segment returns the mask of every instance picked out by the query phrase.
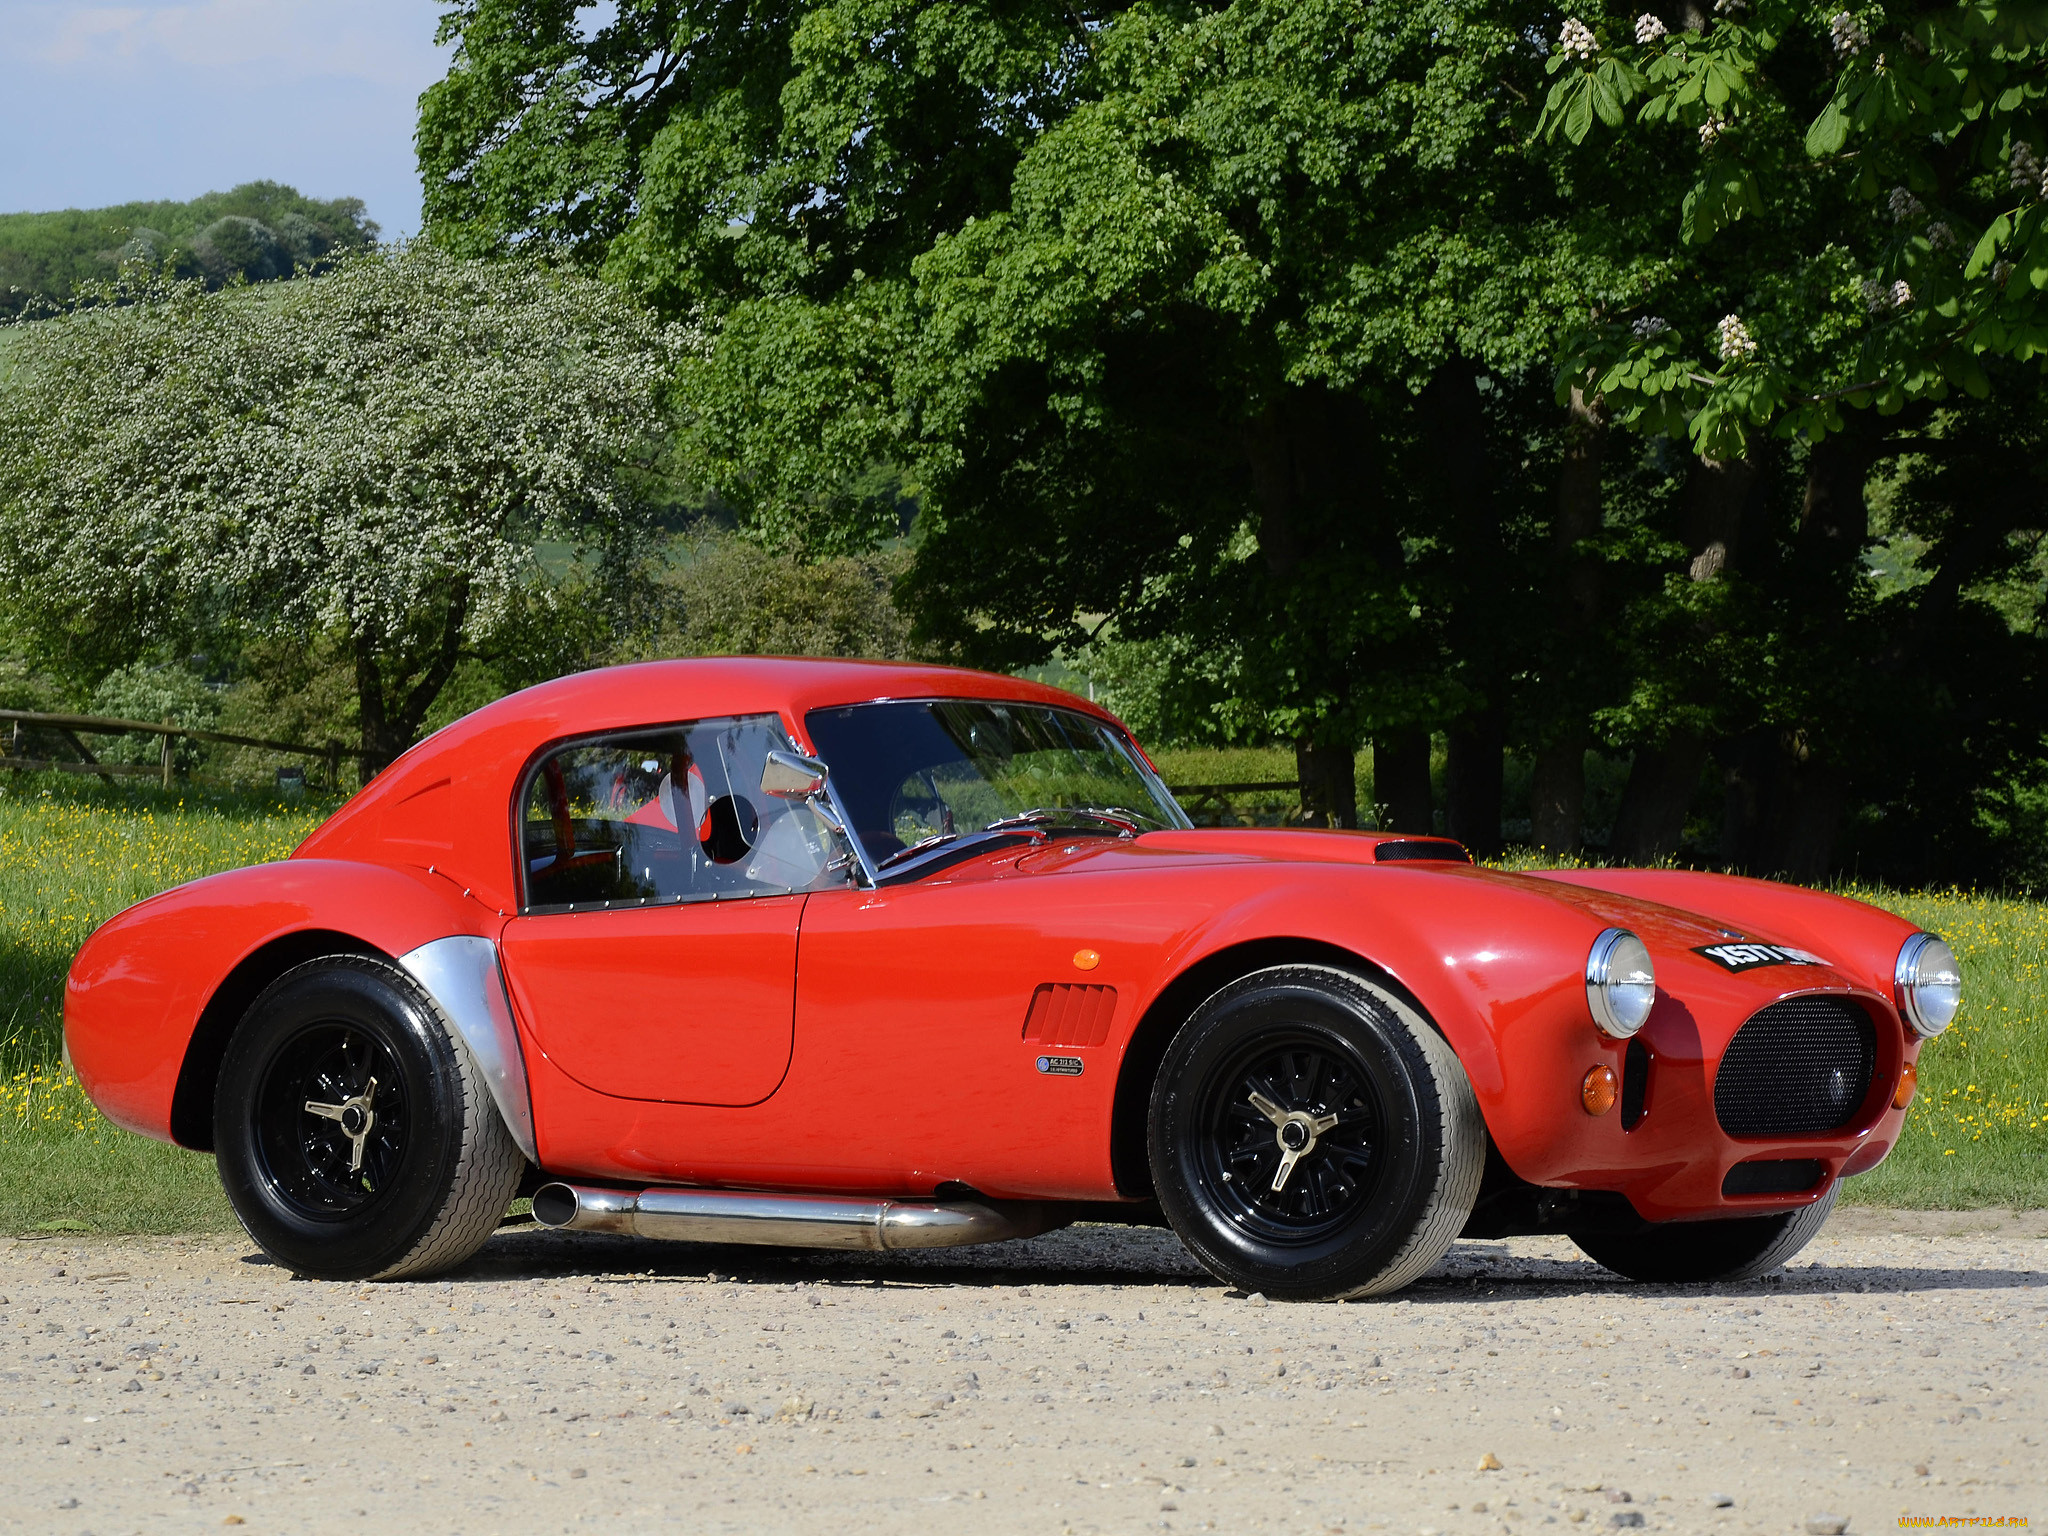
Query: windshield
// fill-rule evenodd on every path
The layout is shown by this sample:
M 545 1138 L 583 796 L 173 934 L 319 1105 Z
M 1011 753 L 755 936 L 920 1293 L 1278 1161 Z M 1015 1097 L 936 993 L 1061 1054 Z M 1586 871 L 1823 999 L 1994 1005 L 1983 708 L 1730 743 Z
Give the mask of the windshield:
M 818 754 L 831 766 L 833 790 L 870 859 L 879 868 L 912 850 L 991 830 L 1037 830 L 1121 835 L 1192 824 L 1120 732 L 1082 713 L 1039 705 L 959 700 L 876 703 L 811 712 L 806 722 Z

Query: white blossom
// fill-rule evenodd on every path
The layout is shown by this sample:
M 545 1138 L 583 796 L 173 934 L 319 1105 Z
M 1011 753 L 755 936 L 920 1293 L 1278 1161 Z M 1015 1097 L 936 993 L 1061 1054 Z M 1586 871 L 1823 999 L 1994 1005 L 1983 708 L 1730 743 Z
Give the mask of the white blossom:
M 1714 9 L 1717 14 L 1731 16 L 1738 15 L 1748 8 L 1747 0 L 1715 0 Z
M 1597 46 L 1592 31 L 1581 21 L 1576 18 L 1569 18 L 1562 25 L 1559 38 L 1559 50 L 1567 57 L 1590 58 Z
M 1846 57 L 1856 55 L 1868 46 L 1869 39 L 1866 32 L 1847 10 L 1836 13 L 1830 20 L 1829 25 L 1832 43 L 1839 56 Z
M 1901 278 L 1892 284 L 1889 294 L 1890 301 L 1893 308 L 1904 308 L 1912 304 L 1914 296 L 1908 283 Z
M 2013 263 L 2007 260 L 2001 260 L 1994 263 L 1990 271 L 1990 275 L 1994 283 L 2001 287 L 2005 285 L 2014 270 Z
M 2024 141 L 2015 140 L 2009 153 L 2009 172 L 2012 186 L 2024 194 L 2035 193 L 2048 199 L 2048 172 L 2031 146 Z
M 1906 187 L 1894 187 L 1888 198 L 1888 206 L 1894 223 L 1908 223 L 1916 220 L 1925 213 L 1924 206 Z
M 1739 363 L 1755 353 L 1758 347 L 1741 319 L 1732 313 L 1723 317 L 1717 327 L 1717 342 L 1719 354 L 1725 362 Z
M 1660 317 L 1646 316 L 1636 320 L 1630 329 L 1637 340 L 1650 340 L 1667 332 L 1670 328 L 1667 322 Z
M 1879 314 L 1889 307 L 1889 290 L 1881 280 L 1868 278 L 1861 281 L 1859 285 L 1860 294 L 1868 312 L 1872 314 Z
M 2009 153 L 2009 172 L 2013 187 L 2024 192 L 2033 190 L 2042 177 L 2042 167 L 2032 147 L 2023 140 L 2014 140 Z
M 1642 13 L 1636 20 L 1634 26 L 1636 41 L 1642 45 L 1648 45 L 1657 41 L 1667 35 L 1667 28 L 1660 18 L 1650 13 Z
M 1938 251 L 1955 249 L 1960 243 L 1951 226 L 1944 221 L 1935 221 L 1929 225 L 1926 233 L 1930 246 Z
M 1703 148 L 1711 147 L 1728 127 L 1727 119 L 1715 114 L 1701 124 L 1698 131 L 1700 142 Z
M 524 262 L 463 261 L 421 245 L 354 257 L 328 275 L 274 285 L 257 295 L 203 292 L 196 284 L 130 286 L 121 304 L 69 313 L 26 329 L 13 347 L 0 410 L 0 508 L 0 577 L 15 600 L 151 644 L 196 620 L 306 639 L 324 634 L 391 665 L 401 683 L 445 654 L 453 633 L 476 642 L 502 632 L 529 591 L 535 539 L 560 539 L 632 555 L 652 520 L 628 467 L 667 431 L 661 400 L 691 333 L 658 326 L 608 284 Z

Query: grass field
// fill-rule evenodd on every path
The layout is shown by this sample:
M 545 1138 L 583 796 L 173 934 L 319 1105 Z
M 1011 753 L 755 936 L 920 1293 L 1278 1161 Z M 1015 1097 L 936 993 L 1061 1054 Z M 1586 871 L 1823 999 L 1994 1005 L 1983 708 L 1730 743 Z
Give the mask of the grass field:
M 0 784 L 0 1231 L 161 1232 L 227 1228 L 233 1221 L 216 1187 L 212 1160 L 122 1132 L 98 1116 L 60 1065 L 61 981 L 78 946 L 97 923 L 144 896 L 211 871 L 282 857 L 318 823 L 321 807 L 280 803 L 274 796 L 167 792 L 134 780 L 116 789 L 80 780 L 21 776 Z M 1852 892 L 1948 937 L 1964 964 L 1967 998 L 1957 1024 L 1923 1053 L 1920 1091 L 1900 1147 L 1882 1168 L 1845 1186 L 1850 1202 L 1939 1208 L 2048 1206 L 2048 905 L 1961 893 L 1904 894 L 1860 889 Z M 1234 782 L 1288 776 L 1278 753 L 1220 760 L 1175 753 L 1162 766 L 1173 783 Z
M 96 781 L 9 775 L 0 785 L 0 1232 L 36 1229 L 153 1232 L 220 1229 L 234 1223 L 216 1181 L 212 1159 L 124 1133 L 97 1115 L 61 1066 L 61 986 L 72 957 L 93 927 L 126 906 L 176 884 L 214 871 L 282 857 L 317 824 L 323 812 L 261 796 L 164 790 L 132 780 L 112 789 Z

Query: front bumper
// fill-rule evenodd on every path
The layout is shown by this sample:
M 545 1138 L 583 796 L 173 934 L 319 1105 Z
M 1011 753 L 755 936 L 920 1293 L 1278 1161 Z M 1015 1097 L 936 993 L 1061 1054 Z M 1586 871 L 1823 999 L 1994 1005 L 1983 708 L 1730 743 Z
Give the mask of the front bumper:
M 1587 1115 L 1578 1098 L 1585 1071 L 1604 1062 L 1627 1084 L 1629 1043 L 1608 1039 L 1579 1017 L 1529 1022 L 1503 1056 L 1520 1111 L 1492 1130 L 1502 1156 L 1515 1175 L 1532 1185 L 1618 1194 L 1646 1221 L 1712 1219 L 1795 1209 L 1821 1199 L 1839 1179 L 1875 1168 L 1897 1141 L 1907 1111 L 1892 1106 L 1901 1074 L 1920 1047 L 1888 1000 L 1834 979 L 1812 976 L 1811 984 L 1763 994 L 1750 987 L 1709 988 L 1711 995 L 1661 993 L 1650 1019 L 1636 1038 L 1643 1050 L 1634 1070 L 1648 1073 L 1640 1117 L 1630 1122 L 1619 1107 L 1602 1116 Z M 1806 995 L 1847 999 L 1869 1015 L 1874 1031 L 1873 1070 L 1860 1102 L 1845 1124 L 1827 1132 L 1739 1137 L 1724 1131 L 1716 1112 L 1714 1082 L 1728 1045 L 1742 1025 L 1773 1002 Z M 1816 1163 L 1819 1171 L 1805 1188 L 1731 1194 L 1726 1187 L 1737 1164 Z

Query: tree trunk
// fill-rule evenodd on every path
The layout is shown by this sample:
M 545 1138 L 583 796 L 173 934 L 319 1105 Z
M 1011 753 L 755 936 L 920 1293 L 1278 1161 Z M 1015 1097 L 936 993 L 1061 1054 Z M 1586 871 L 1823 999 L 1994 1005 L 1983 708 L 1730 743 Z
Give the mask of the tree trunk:
M 1811 882 L 1825 877 L 1829 870 L 1843 802 L 1842 779 L 1832 766 L 1813 754 L 1803 733 L 1765 726 L 1736 739 L 1725 752 L 1722 862 L 1731 869 L 1753 875 Z
M 1502 847 L 1501 822 L 1503 786 L 1504 730 L 1501 710 L 1496 704 L 1468 717 L 1448 733 L 1447 788 L 1447 829 L 1450 836 L 1465 845 L 1476 858 L 1498 857 Z
M 1540 748 L 1536 756 L 1531 784 L 1532 841 L 1538 849 L 1556 857 L 1571 857 L 1583 846 L 1584 764 L 1587 740 L 1580 734 Z
M 363 752 L 362 772 L 365 782 L 379 772 L 400 754 L 408 743 L 395 740 L 387 714 L 385 685 L 379 661 L 380 638 L 375 631 L 364 630 L 353 637 L 361 748 Z
M 1551 542 L 1559 576 L 1553 602 L 1556 630 L 1549 732 L 1537 752 L 1532 789 L 1532 842 L 1559 857 L 1577 854 L 1583 843 L 1584 759 L 1588 743 L 1586 687 L 1579 674 L 1592 660 L 1590 643 L 1600 621 L 1600 562 L 1582 547 L 1603 527 L 1602 480 L 1608 423 L 1604 402 L 1574 386 L 1570 399 Z
M 1358 826 L 1354 755 L 1348 748 L 1315 743 L 1305 738 L 1296 743 L 1297 770 L 1300 781 L 1304 825 L 1353 829 Z
M 459 663 L 469 589 L 466 581 L 459 581 L 446 596 L 440 632 L 423 641 L 424 658 L 368 629 L 356 634 L 353 640 L 365 782 L 411 747 L 429 710 Z
M 1430 771 L 1429 737 L 1426 732 L 1416 729 L 1379 735 L 1373 741 L 1374 798 L 1380 808 L 1377 824 L 1380 831 L 1417 835 L 1433 835 L 1434 825 Z
M 1681 844 L 1686 816 L 1698 792 L 1708 754 L 1704 741 L 1694 733 L 1676 733 L 1663 745 L 1638 748 L 1617 816 L 1609 854 L 1624 864 L 1654 864 L 1675 855 Z
M 1695 731 L 1674 731 L 1663 744 L 1638 747 L 1611 840 L 1610 855 L 1625 863 L 1653 863 L 1676 854 L 1682 841 L 1685 819 L 1696 796 L 1708 755 L 1707 742 Z M 1744 510 L 1756 478 L 1756 464 L 1750 459 L 1723 461 L 1695 457 L 1684 496 L 1688 542 L 1693 552 L 1687 572 L 1694 583 L 1715 582 L 1732 566 L 1738 554 Z
M 1321 389 L 1286 390 L 1254 419 L 1243 436 L 1254 502 L 1258 510 L 1260 551 L 1269 574 L 1280 587 L 1298 582 L 1305 566 L 1313 573 L 1315 517 L 1357 480 L 1348 459 L 1351 429 L 1362 417 L 1357 403 Z M 1352 828 L 1358 826 L 1354 745 L 1341 721 L 1349 682 L 1340 669 L 1320 690 L 1310 683 L 1327 712 L 1319 719 L 1311 718 L 1296 740 L 1296 753 L 1304 823 L 1317 826 Z M 1327 633 L 1312 624 L 1301 640 L 1327 658 L 1335 652 Z
M 1500 821 L 1508 667 L 1501 627 L 1502 599 L 1511 584 L 1492 467 L 1487 454 L 1489 436 L 1478 366 L 1458 357 L 1438 368 L 1419 400 L 1430 460 L 1430 484 L 1457 551 L 1458 590 L 1452 601 L 1446 636 L 1477 704 L 1448 727 L 1446 830 L 1480 857 L 1497 856 L 1501 845 Z

